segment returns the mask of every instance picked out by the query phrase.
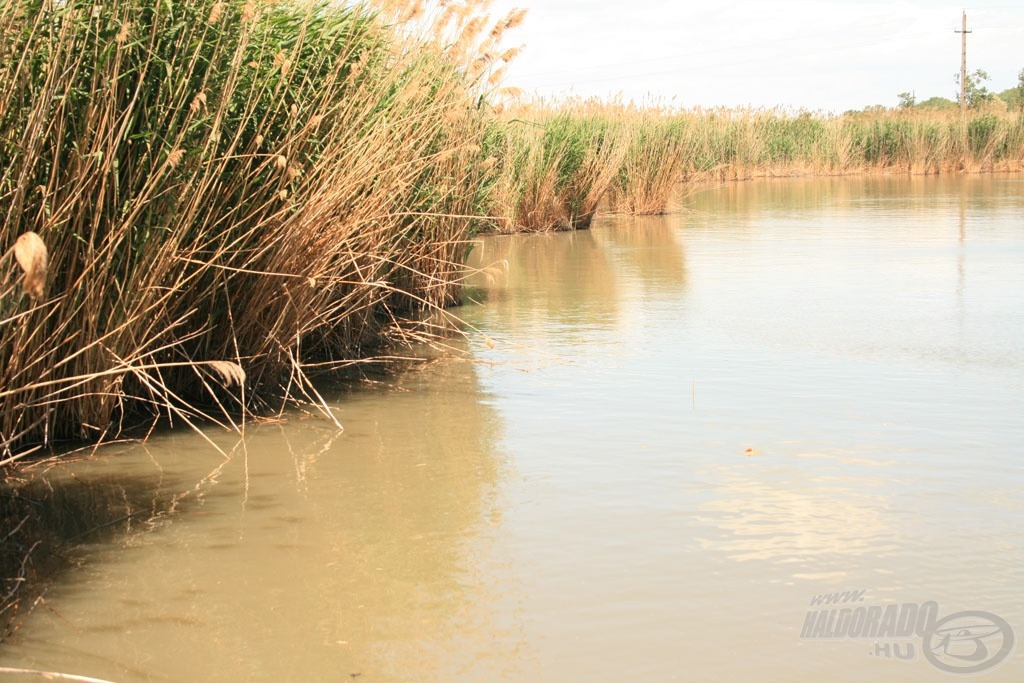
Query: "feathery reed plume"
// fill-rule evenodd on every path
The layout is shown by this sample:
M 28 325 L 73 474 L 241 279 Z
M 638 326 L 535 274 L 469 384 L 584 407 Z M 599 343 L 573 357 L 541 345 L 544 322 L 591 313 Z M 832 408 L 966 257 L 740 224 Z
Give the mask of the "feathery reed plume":
M 132 25 L 130 22 L 126 22 L 121 25 L 121 27 L 114 41 L 119 45 L 123 45 L 127 42 L 130 32 Z
M 218 377 L 226 388 L 230 388 L 235 385 L 240 387 L 244 386 L 246 379 L 246 374 L 243 368 L 237 363 L 229 361 L 219 360 L 208 361 L 204 364 L 212 370 L 214 374 Z
M 169 153 L 166 162 L 168 167 L 172 169 L 178 166 L 184 158 L 185 150 L 180 148 L 176 148 Z
M 205 92 L 200 91 L 193 99 L 190 105 L 190 110 L 192 114 L 197 114 L 206 108 L 207 98 Z
M 523 48 L 521 47 L 516 47 L 510 48 L 505 51 L 499 55 L 499 59 L 504 63 L 508 63 L 512 61 L 521 54 Z
M 503 26 L 504 30 L 508 31 L 516 28 L 522 24 L 528 14 L 528 10 L 524 8 L 518 8 L 511 11 L 507 17 Z
M 219 22 L 224 13 L 225 6 L 225 2 L 215 2 L 211 8 L 208 18 L 208 23 L 215 24 Z
M 31 298 L 38 300 L 43 299 L 46 285 L 48 265 L 48 253 L 45 243 L 39 235 L 31 230 L 20 235 L 15 242 L 13 249 L 16 261 L 24 272 L 23 289 Z

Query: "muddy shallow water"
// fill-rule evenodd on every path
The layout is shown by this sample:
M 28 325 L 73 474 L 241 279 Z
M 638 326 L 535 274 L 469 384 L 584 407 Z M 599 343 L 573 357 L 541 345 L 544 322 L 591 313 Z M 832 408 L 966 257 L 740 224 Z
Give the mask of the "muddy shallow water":
M 55 670 L 122 681 L 248 680 L 485 681 L 759 680 L 940 681 L 978 653 L 973 640 L 859 635 L 836 640 L 805 625 L 815 596 L 853 591 L 852 608 L 936 604 L 942 618 L 967 610 L 992 614 L 1024 638 L 1024 445 L 1024 177 L 984 176 L 960 178 L 874 178 L 768 181 L 699 188 L 680 201 L 686 210 L 656 218 L 600 218 L 587 233 L 484 238 L 475 251 L 474 301 L 459 311 L 471 328 L 470 357 L 444 360 L 380 383 L 342 391 L 330 399 L 345 431 L 316 416 L 293 415 L 282 425 L 248 426 L 245 437 L 208 431 L 227 457 L 184 430 L 139 446 L 113 446 L 96 458 L 50 472 L 55 488 L 73 479 L 100 504 L 152 511 L 125 532 L 85 540 L 78 569 L 62 574 L 15 636 L 0 646 L 0 666 Z M 981 680 L 1018 681 L 1024 677 L 1024 649 L 1019 647 Z M 989 659 L 998 658 L 1006 631 L 985 637 Z

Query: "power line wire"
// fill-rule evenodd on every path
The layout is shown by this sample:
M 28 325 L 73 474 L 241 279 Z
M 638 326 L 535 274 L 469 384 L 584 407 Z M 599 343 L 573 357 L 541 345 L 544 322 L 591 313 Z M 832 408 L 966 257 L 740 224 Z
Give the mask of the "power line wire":
M 563 87 L 569 85 L 581 85 L 656 76 L 679 74 L 695 71 L 734 66 L 741 66 L 765 61 L 765 55 L 728 62 L 709 62 L 702 60 L 699 65 L 687 66 L 681 66 L 671 69 L 642 72 L 633 72 L 589 79 L 575 79 L 571 81 L 544 82 L 533 85 L 538 88 L 546 88 Z M 824 49 L 807 52 L 795 53 L 785 53 L 796 57 L 805 57 L 821 55 L 832 55 L 842 51 L 892 42 L 890 37 L 886 39 L 854 44 L 849 44 L 838 48 L 834 46 Z M 905 34 L 905 38 L 923 37 L 933 33 L 929 31 L 912 34 Z M 516 78 L 524 78 L 527 76 L 516 74 Z M 786 55 L 775 54 L 774 58 Z

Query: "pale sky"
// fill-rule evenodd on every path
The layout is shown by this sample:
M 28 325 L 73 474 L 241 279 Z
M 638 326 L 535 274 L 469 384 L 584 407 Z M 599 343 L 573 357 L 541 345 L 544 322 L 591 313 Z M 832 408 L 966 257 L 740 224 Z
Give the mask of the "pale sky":
M 495 0 L 491 12 L 496 18 L 516 6 L 530 10 L 523 25 L 506 39 L 507 46 L 522 44 L 526 47 L 509 70 L 505 85 L 543 96 L 622 97 L 642 101 L 650 97 L 679 106 L 777 106 L 837 112 L 877 104 L 896 106 L 898 93 L 913 90 L 920 100 L 936 95 L 953 99 L 957 90 L 952 76 L 960 70 L 960 13 L 966 8 L 968 19 L 968 71 L 981 67 L 990 74 L 989 90 L 999 91 L 1017 84 L 1017 75 L 1024 66 L 1024 0 L 993 0 L 965 6 L 934 0 L 897 0 L 885 3 L 838 0 L 756 2 L 751 0 L 660 2 L 649 0 Z

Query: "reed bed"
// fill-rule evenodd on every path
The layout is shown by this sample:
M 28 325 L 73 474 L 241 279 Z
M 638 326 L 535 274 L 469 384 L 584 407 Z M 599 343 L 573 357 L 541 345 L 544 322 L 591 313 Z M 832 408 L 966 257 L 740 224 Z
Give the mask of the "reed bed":
M 628 131 L 621 122 L 606 116 L 598 104 L 562 109 L 545 110 L 529 107 L 509 111 L 493 122 L 485 140 L 485 150 L 496 162 L 492 175 L 491 215 L 498 232 L 534 232 L 588 228 L 612 184 L 628 149 Z
M 995 108 L 970 112 L 965 119 L 957 112 L 902 110 L 882 110 L 831 116 L 773 110 L 675 110 L 656 105 L 637 106 L 618 103 L 576 102 L 555 106 L 543 103 L 518 106 L 502 116 L 489 138 L 499 163 L 495 217 L 500 231 L 545 230 L 587 226 L 588 220 L 573 220 L 579 215 L 589 218 L 600 202 L 606 200 L 611 211 L 629 214 L 655 214 L 667 211 L 681 181 L 740 180 L 758 177 L 892 173 L 926 174 L 1024 170 L 1024 116 Z
M 902 172 L 920 174 L 1014 170 L 1024 169 L 1024 118 L 1019 114 L 992 110 L 971 112 L 963 118 L 957 112 L 884 110 L 853 113 L 835 117 L 816 116 L 808 113 L 792 115 L 779 112 L 712 112 L 688 116 L 698 138 L 693 162 L 684 169 L 685 178 L 743 179 L 763 176 L 814 175 Z
M 79 0 L 11 0 L 0 7 L 0 455 L 0 466 L 64 439 L 109 440 L 131 425 L 215 419 L 231 428 L 237 416 L 285 398 L 318 400 L 307 370 L 345 365 L 365 355 L 401 315 L 459 300 L 460 259 L 477 224 L 488 170 L 481 148 L 487 113 L 483 98 L 502 63 L 498 43 L 522 15 L 491 23 L 475 0 L 425 10 L 421 2 L 347 6 L 326 1 L 116 0 L 101 4 Z

